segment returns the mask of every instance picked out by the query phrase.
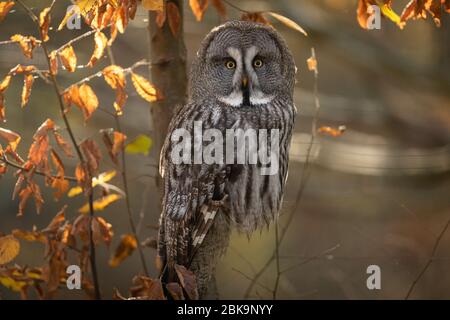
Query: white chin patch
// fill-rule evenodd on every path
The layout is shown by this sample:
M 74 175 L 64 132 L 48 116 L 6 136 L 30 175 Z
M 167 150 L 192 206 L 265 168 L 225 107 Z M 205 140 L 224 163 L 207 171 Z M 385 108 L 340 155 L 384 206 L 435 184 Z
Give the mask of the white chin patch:
M 228 105 L 235 107 L 242 105 L 243 101 L 243 99 L 242 92 L 237 92 L 233 91 L 232 93 L 227 96 L 220 96 L 218 97 L 219 101 L 220 101 Z
M 258 90 L 254 91 L 250 94 L 250 103 L 253 105 L 258 105 L 267 104 L 271 102 L 274 98 L 274 95 L 268 95 Z

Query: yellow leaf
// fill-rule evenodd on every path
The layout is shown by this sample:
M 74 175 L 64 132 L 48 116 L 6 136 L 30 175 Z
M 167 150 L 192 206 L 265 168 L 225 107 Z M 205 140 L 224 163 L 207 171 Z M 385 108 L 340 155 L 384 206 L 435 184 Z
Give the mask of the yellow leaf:
M 80 107 L 82 110 L 84 117 L 85 121 L 86 121 L 91 117 L 93 113 L 97 108 L 99 104 L 98 98 L 97 97 L 95 93 L 90 86 L 86 84 L 82 84 L 79 89 L 79 95 L 81 103 Z
M 103 210 L 112 203 L 122 198 L 119 194 L 110 194 L 94 201 L 93 205 L 94 211 L 99 211 Z M 86 214 L 87 213 L 89 213 L 89 203 L 86 203 L 85 205 L 78 210 L 78 212 Z
M 17 147 L 17 146 L 21 140 L 21 136 L 16 133 L 10 130 L 2 128 L 0 128 L 0 138 L 2 138 L 7 141 L 13 152 L 14 151 L 15 151 Z
M 50 7 L 46 7 L 48 8 L 43 9 L 39 17 L 39 24 L 42 37 L 42 40 L 45 42 L 49 40 L 48 34 L 50 23 Z
M 20 281 L 8 276 L 0 276 L 0 283 L 7 288 L 11 290 L 16 292 L 20 292 L 27 286 L 27 282 L 25 281 Z
M 208 0 L 189 0 L 189 4 L 193 13 L 196 18 L 197 21 L 201 21 L 205 12 L 206 12 L 208 5 Z
M 11 235 L 6 235 L 8 236 L 1 237 L 0 240 L 0 265 L 5 264 L 11 261 L 19 254 L 20 248 L 20 244 L 18 240 L 13 236 Z
M 125 152 L 131 154 L 141 154 L 148 155 L 153 143 L 152 139 L 148 136 L 142 134 L 138 136 L 125 147 Z
M 381 11 L 383 14 L 385 16 L 393 22 L 397 24 L 398 26 L 402 27 L 400 16 L 397 15 L 388 4 L 384 4 L 382 1 L 376 0 L 377 5 L 380 7 Z
M 32 74 L 26 74 L 24 77 L 24 84 L 21 97 L 22 97 L 21 107 L 23 108 L 27 103 L 28 103 L 31 92 L 31 89 L 34 82 L 34 78 Z
M 142 3 L 143 8 L 147 10 L 154 11 L 161 11 L 163 10 L 164 2 L 163 0 L 143 0 Z
M 8 1 L 4 2 L 0 2 L 0 23 L 8 13 L 13 6 L 14 6 L 14 2 L 12 1 Z
M 131 74 L 131 78 L 134 86 L 138 94 L 143 98 L 149 102 L 153 102 L 158 100 L 160 98 L 157 90 L 148 80 L 141 76 L 132 72 Z
M 270 15 L 288 27 L 297 31 L 305 35 L 306 36 L 308 36 L 307 32 L 299 25 L 297 23 L 290 19 L 282 15 L 272 12 L 266 12 Z
M 106 172 L 102 173 L 97 177 L 92 178 L 92 187 L 94 187 L 103 183 L 105 183 L 111 180 L 116 174 L 116 170 Z M 68 193 L 68 197 L 73 197 L 77 195 L 82 193 L 82 188 L 79 186 L 70 189 Z
M 116 249 L 114 256 L 109 260 L 109 265 L 112 267 L 116 267 L 122 262 L 129 256 L 131 255 L 133 251 L 137 248 L 137 242 L 133 235 L 125 234 L 127 235 L 122 235 L 121 240 L 121 241 Z

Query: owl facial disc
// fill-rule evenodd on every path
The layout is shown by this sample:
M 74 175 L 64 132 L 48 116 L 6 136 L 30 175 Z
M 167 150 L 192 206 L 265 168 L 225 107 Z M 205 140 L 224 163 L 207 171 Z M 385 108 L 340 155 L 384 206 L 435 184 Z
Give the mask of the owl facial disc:
M 244 49 L 244 55 L 240 49 L 233 47 L 229 47 L 226 51 L 234 61 L 236 65 L 233 77 L 232 92 L 225 96 L 219 96 L 218 99 L 222 102 L 233 107 L 252 106 L 266 104 L 270 103 L 274 99 L 274 95 L 264 93 L 260 88 L 257 72 L 255 70 L 254 64 L 253 62 L 258 53 L 258 50 L 256 46 L 251 46 L 251 47 Z

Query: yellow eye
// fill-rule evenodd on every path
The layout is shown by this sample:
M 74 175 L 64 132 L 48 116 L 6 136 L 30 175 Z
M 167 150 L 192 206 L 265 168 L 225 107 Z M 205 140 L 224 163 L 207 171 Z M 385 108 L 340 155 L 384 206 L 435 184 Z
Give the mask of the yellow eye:
M 255 59 L 253 62 L 253 66 L 257 68 L 258 68 L 262 67 L 263 63 L 264 62 L 260 59 Z
M 226 68 L 230 69 L 234 69 L 236 67 L 236 63 L 232 60 L 227 60 L 225 63 Z

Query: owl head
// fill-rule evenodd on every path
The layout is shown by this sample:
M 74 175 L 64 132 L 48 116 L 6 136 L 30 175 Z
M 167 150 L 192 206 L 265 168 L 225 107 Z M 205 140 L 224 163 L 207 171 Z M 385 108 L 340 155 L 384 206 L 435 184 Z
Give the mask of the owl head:
M 257 23 L 245 21 L 231 21 L 213 29 L 205 38 L 193 63 L 190 76 L 190 100 L 197 101 L 219 102 L 231 107 L 248 107 L 268 104 L 279 96 L 292 97 L 295 77 L 295 64 L 292 56 L 285 42 L 274 28 Z

